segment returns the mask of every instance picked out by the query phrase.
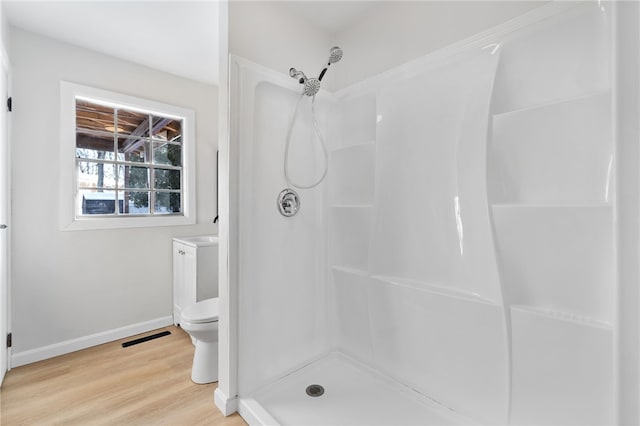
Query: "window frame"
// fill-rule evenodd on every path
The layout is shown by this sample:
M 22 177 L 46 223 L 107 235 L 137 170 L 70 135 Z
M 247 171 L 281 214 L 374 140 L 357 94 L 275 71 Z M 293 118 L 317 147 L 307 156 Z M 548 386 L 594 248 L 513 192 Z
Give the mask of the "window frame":
M 60 91 L 60 228 L 64 231 L 169 226 L 191 225 L 196 223 L 196 159 L 195 112 L 189 109 L 97 88 L 61 81 Z M 78 98 L 109 106 L 115 106 L 137 112 L 182 120 L 182 203 L 183 209 L 182 214 L 131 215 L 78 215 L 79 192 L 76 159 L 76 102 Z

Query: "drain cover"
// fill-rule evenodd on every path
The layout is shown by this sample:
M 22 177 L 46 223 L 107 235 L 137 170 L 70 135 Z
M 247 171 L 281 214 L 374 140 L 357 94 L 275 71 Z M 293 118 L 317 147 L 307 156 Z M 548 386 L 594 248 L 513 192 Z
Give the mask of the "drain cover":
M 316 384 L 312 384 L 307 387 L 306 390 L 307 395 L 313 397 L 318 397 L 324 394 L 324 390 L 323 386 Z

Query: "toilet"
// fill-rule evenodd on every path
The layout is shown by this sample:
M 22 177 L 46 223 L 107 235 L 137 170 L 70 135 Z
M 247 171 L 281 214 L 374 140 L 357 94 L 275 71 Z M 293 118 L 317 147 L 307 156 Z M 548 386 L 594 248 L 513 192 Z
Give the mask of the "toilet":
M 204 300 L 188 306 L 182 311 L 180 325 L 182 329 L 189 333 L 193 340 L 195 338 L 195 352 L 193 362 L 191 377 L 192 381 L 198 384 L 204 384 L 214 382 L 218 380 L 218 320 L 219 310 L 218 297 Z

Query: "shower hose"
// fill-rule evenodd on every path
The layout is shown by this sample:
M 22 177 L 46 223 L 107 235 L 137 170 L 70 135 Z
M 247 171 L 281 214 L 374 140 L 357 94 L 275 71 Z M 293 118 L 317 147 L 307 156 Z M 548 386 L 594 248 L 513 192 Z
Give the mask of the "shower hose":
M 291 139 L 294 125 L 296 121 L 301 102 L 305 95 L 303 92 L 300 96 L 296 104 L 295 110 L 288 131 L 286 141 L 284 163 L 284 171 L 286 182 L 290 185 L 300 189 L 310 189 L 319 185 L 326 177 L 328 170 L 328 155 L 326 145 L 316 118 L 315 105 L 315 95 L 312 95 L 311 108 L 313 128 L 320 142 L 324 157 L 324 169 L 322 174 L 318 180 L 311 184 L 307 185 L 303 185 L 293 182 L 289 175 L 289 154 L 291 143 Z

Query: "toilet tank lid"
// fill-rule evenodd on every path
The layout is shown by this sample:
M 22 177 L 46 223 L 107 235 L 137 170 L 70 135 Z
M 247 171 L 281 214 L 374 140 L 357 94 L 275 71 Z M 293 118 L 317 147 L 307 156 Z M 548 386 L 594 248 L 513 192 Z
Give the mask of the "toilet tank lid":
M 196 323 L 200 323 L 213 322 L 218 320 L 219 310 L 218 298 L 211 298 L 196 303 L 185 308 L 181 314 L 182 319 L 189 322 Z

